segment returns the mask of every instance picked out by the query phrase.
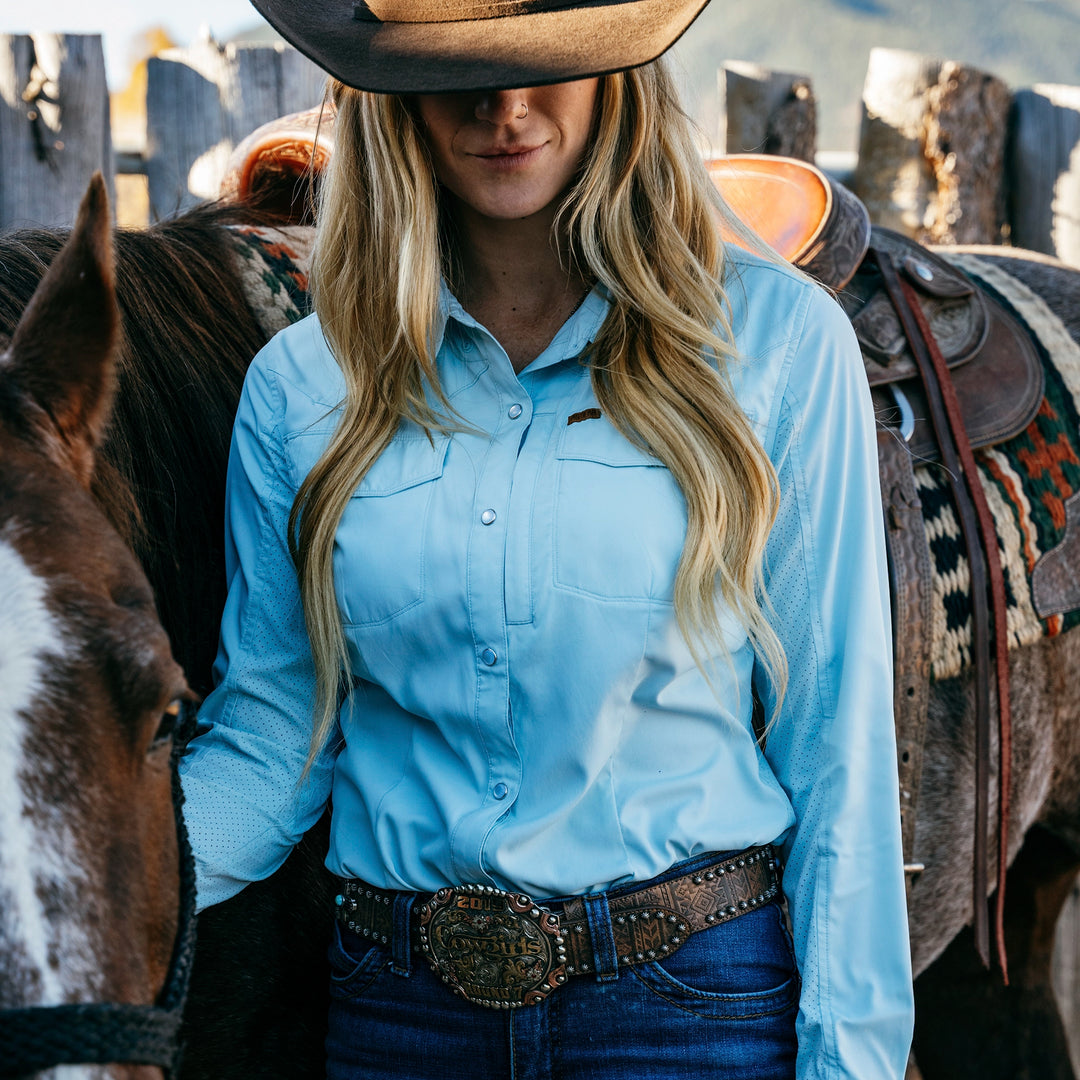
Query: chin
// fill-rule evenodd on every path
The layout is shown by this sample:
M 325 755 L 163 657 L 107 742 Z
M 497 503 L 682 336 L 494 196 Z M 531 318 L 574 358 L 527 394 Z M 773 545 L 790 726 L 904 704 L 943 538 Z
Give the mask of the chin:
M 558 201 L 558 197 L 550 199 L 538 198 L 499 199 L 486 202 L 479 200 L 472 203 L 474 211 L 492 220 L 513 221 L 524 220 L 539 214 L 547 210 Z

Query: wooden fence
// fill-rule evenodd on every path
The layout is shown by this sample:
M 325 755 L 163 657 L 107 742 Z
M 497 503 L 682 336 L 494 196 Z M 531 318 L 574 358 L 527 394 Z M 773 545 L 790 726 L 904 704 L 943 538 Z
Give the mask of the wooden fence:
M 167 216 L 215 194 L 230 152 L 239 140 L 266 120 L 316 104 L 323 94 L 324 73 L 292 49 L 282 46 L 220 46 L 208 38 L 185 50 L 172 50 L 148 61 L 145 148 L 137 154 L 113 154 L 101 36 L 37 34 L 24 36 L 0 35 L 0 228 L 33 222 L 69 223 L 91 170 L 101 168 L 111 186 L 115 172 L 139 172 L 146 176 L 150 221 Z M 1080 266 L 1080 87 L 1038 86 L 1014 91 L 992 75 L 961 64 L 893 49 L 874 49 L 867 69 L 859 151 L 850 184 L 871 210 L 872 219 L 930 243 L 1015 243 Z M 814 160 L 816 153 L 816 107 L 811 78 L 728 61 L 722 65 L 720 82 L 728 152 L 761 150 Z
M 69 224 L 93 170 L 102 170 L 111 188 L 114 171 L 104 59 L 100 36 L 38 34 L 27 36 L 0 35 L 0 228 L 26 223 Z
M 1052 255 L 1080 267 L 1080 87 L 1040 86 L 1013 91 L 995 76 L 958 63 L 891 48 L 871 51 L 863 95 L 859 149 L 850 185 L 868 207 L 873 222 L 901 231 L 922 242 L 944 244 L 1013 244 Z M 814 160 L 815 101 L 810 77 L 763 70 L 729 61 L 721 67 L 722 104 L 726 117 L 726 152 L 758 150 Z
M 322 100 L 325 73 L 294 50 L 281 46 L 220 46 L 208 38 L 187 49 L 168 51 L 148 61 L 145 150 L 114 156 L 110 135 L 109 104 L 101 39 L 98 35 L 35 34 L 18 36 L 0 35 L 0 229 L 27 224 L 69 224 L 92 171 L 101 169 L 113 194 L 116 171 L 146 175 L 150 220 L 159 220 L 215 195 L 232 148 L 256 127 L 286 113 L 310 107 Z
M 91 171 L 101 169 L 111 187 L 116 171 L 145 173 L 152 221 L 214 196 L 233 146 L 254 128 L 282 114 L 315 105 L 322 99 L 324 74 L 293 50 L 279 46 L 221 47 L 208 39 L 149 61 L 146 146 L 143 154 L 114 156 L 100 36 L 41 34 L 25 36 L 0 35 L 0 229 L 30 223 L 69 224 Z M 850 183 L 870 208 L 874 219 L 923 240 L 948 243 L 1016 243 L 1080 266 L 1080 87 L 1040 86 L 1012 91 L 993 76 L 959 64 L 881 48 L 871 54 L 864 93 L 860 148 Z M 764 151 L 814 159 L 817 152 L 815 103 L 811 79 L 728 62 L 721 69 L 727 152 Z M 1080 888 L 1076 889 L 1060 921 L 1055 959 L 1055 982 L 1070 1035 L 1075 1065 L 1080 1073 Z

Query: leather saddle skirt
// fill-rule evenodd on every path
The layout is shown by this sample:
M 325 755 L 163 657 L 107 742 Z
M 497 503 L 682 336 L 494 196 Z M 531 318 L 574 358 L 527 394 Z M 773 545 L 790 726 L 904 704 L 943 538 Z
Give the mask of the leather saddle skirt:
M 900 274 L 914 287 L 919 303 L 949 367 L 971 447 L 986 447 L 1010 438 L 1026 428 L 1040 407 L 1045 389 L 1045 368 L 1027 332 L 1004 307 L 936 252 L 888 229 L 873 227 L 870 248 L 887 253 Z M 858 337 L 880 422 L 902 427 L 915 460 L 937 460 L 939 456 L 924 393 L 900 321 L 884 289 L 875 258 L 868 256 L 839 296 Z

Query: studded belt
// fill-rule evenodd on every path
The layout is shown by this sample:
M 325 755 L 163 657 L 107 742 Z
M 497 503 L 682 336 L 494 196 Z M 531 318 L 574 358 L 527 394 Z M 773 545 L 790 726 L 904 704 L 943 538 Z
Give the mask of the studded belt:
M 506 1009 L 537 1003 L 572 976 L 594 972 L 596 953 L 585 899 L 577 896 L 561 904 L 561 911 L 554 911 L 522 894 L 476 884 L 441 889 L 434 893 L 400 894 L 351 879 L 342 881 L 335 902 L 336 919 L 352 931 L 379 944 L 388 945 L 393 937 L 395 899 L 402 895 L 413 898 L 410 946 L 423 954 L 450 989 L 478 1005 Z M 692 934 L 730 920 L 775 899 L 779 891 L 778 862 L 768 844 L 704 865 L 680 876 L 606 894 L 606 908 L 616 963 L 620 966 L 642 963 L 672 954 Z

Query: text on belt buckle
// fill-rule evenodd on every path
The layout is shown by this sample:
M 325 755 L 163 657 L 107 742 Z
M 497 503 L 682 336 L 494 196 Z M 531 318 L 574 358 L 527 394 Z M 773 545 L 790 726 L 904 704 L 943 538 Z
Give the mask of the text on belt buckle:
M 527 895 L 506 892 L 493 886 L 473 884 L 441 889 L 419 909 L 421 946 L 433 969 L 452 990 L 475 1004 L 504 1010 L 538 1003 L 566 980 L 566 952 L 558 915 L 534 903 Z

